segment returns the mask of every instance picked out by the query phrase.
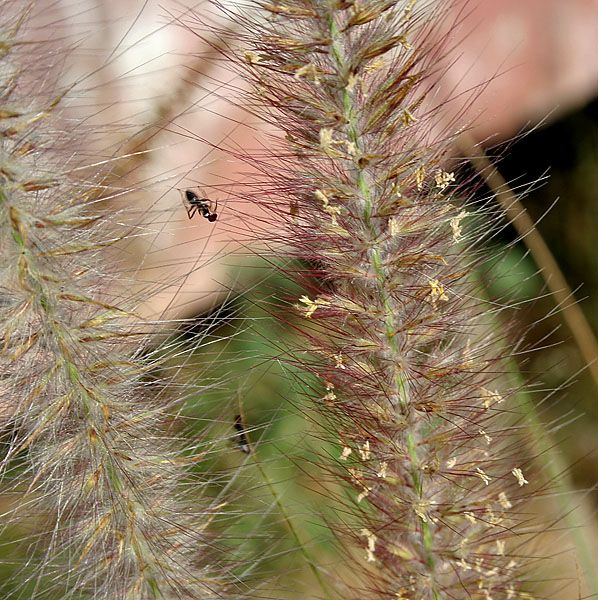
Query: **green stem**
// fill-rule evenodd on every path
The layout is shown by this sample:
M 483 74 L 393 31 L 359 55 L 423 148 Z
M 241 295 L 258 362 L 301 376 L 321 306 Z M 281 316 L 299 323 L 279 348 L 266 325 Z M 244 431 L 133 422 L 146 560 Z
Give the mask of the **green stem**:
M 283 519 L 288 529 L 315 577 L 323 592 L 328 600 L 333 600 L 329 590 L 324 581 L 319 570 L 306 549 L 304 544 L 301 539 L 274 486 L 266 471 L 263 468 L 253 448 L 251 448 L 251 454 L 254 458 L 254 463 L 258 470 L 263 480 L 266 484 Z
M 365 169 L 355 162 L 354 167 L 356 174 L 355 181 L 362 195 L 363 205 L 362 217 L 371 234 L 372 244 L 370 259 L 377 281 L 377 291 L 384 304 L 386 337 L 395 360 L 395 364 L 399 364 L 399 352 L 396 336 L 395 312 L 392 300 L 386 289 L 386 278 L 381 257 L 376 242 L 377 234 L 372 223 L 373 203 Z M 355 146 L 358 156 L 363 149 L 362 139 L 359 133 L 354 107 L 353 92 L 345 86 L 342 93 L 344 116 L 346 123 L 346 133 L 349 140 Z M 333 14 L 328 16 L 328 24 L 331 41 L 331 52 L 339 74 L 344 77 L 346 69 L 343 48 L 339 40 L 341 35 Z M 423 495 L 423 485 L 418 469 L 417 442 L 412 431 L 406 430 L 406 439 L 409 457 L 412 465 L 410 470 L 414 485 L 420 499 Z M 434 569 L 433 546 L 433 536 L 429 523 L 422 522 L 420 533 L 428 567 L 432 573 Z M 407 415 L 409 408 L 407 382 L 396 370 L 395 387 L 402 414 Z M 435 600 L 439 598 L 438 593 L 434 588 L 433 593 Z

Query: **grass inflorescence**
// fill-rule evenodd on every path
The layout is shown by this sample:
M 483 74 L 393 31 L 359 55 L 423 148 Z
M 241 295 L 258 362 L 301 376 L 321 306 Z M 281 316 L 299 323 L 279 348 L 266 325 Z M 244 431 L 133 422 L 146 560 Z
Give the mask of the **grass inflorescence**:
M 83 163 L 86 135 L 84 125 L 66 120 L 59 101 L 65 95 L 54 87 L 61 54 L 58 48 L 29 26 L 27 6 L 4 0 L 0 4 L 0 309 L 2 389 L 0 421 L 3 429 L 1 469 L 6 527 L 21 534 L 25 548 L 21 564 L 14 560 L 11 584 L 5 584 L 3 597 L 139 599 L 144 598 L 211 598 L 221 594 L 220 572 L 212 575 L 205 566 L 209 541 L 205 528 L 212 517 L 211 502 L 201 498 L 201 485 L 193 486 L 194 494 L 183 494 L 183 483 L 190 484 L 187 469 L 202 459 L 204 453 L 183 448 L 172 415 L 190 389 L 167 391 L 153 373 L 159 365 L 160 352 L 149 352 L 162 325 L 145 322 L 134 314 L 136 299 L 128 294 L 118 273 L 119 257 L 110 247 L 127 232 L 119 231 L 114 213 L 104 208 L 112 192 L 102 184 L 107 174 Z
M 334 476 L 355 489 L 350 499 L 338 496 L 340 521 L 331 525 L 353 572 L 336 580 L 342 597 L 416 600 L 450 598 L 530 598 L 532 552 L 525 545 L 538 531 L 522 506 L 538 485 L 520 435 L 525 425 L 518 411 L 516 393 L 504 375 L 509 367 L 505 338 L 483 296 L 475 270 L 482 260 L 475 246 L 493 226 L 464 209 L 451 160 L 451 136 L 441 106 L 433 108 L 436 77 L 443 67 L 438 32 L 447 28 L 448 4 L 411 1 L 278 0 L 250 3 L 232 17 L 244 26 L 241 51 L 236 53 L 237 68 L 253 86 L 247 104 L 254 114 L 277 128 L 258 152 L 237 153 L 262 174 L 254 179 L 256 198 L 270 210 L 283 233 L 271 239 L 272 248 L 308 262 L 310 292 L 297 298 L 296 308 L 304 319 L 303 331 L 312 359 L 302 351 L 293 358 L 319 377 L 324 391 L 314 402 L 319 419 L 340 444 Z

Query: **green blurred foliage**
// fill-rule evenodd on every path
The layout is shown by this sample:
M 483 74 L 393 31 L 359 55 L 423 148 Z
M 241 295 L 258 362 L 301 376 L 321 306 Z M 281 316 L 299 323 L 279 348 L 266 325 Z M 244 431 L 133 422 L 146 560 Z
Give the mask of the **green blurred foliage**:
M 185 404 L 183 415 L 189 419 L 185 434 L 188 438 L 217 440 L 205 460 L 199 462 L 196 471 L 211 480 L 210 493 L 223 501 L 222 513 L 212 523 L 223 544 L 229 547 L 230 560 L 238 562 L 237 575 L 247 586 L 258 586 L 259 594 L 275 593 L 277 598 L 308 598 L 318 586 L 308 562 L 327 563 L 334 552 L 332 535 L 324 522 L 329 515 L 321 494 L 338 486 L 324 483 L 315 463 L 321 453 L 338 457 L 340 448 L 324 440 L 324 433 L 311 418 L 311 405 L 325 394 L 321 383 L 295 365 L 293 358 L 301 341 L 296 329 L 298 314 L 293 306 L 303 291 L 268 262 L 255 259 L 233 267 L 237 289 L 225 304 L 208 315 L 198 316 L 185 334 L 191 345 L 202 339 L 184 376 L 193 378 L 201 390 Z M 242 452 L 234 422 L 239 413 L 242 417 L 251 449 L 249 454 Z M 215 473 L 233 474 L 233 480 L 213 478 Z

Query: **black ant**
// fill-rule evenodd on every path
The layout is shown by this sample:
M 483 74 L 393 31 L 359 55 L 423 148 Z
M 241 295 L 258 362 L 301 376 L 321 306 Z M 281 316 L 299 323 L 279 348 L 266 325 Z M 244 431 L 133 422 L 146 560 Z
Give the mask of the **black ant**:
M 237 437 L 237 443 L 240 450 L 245 453 L 249 455 L 251 448 L 246 434 L 241 415 L 240 414 L 235 417 L 234 427 L 238 434 Z
M 197 194 L 188 188 L 183 194 L 183 202 L 189 218 L 190 219 L 198 212 L 210 222 L 216 221 L 218 216 L 216 211 L 218 205 L 216 200 L 216 206 L 214 211 L 210 210 L 211 201 L 207 198 L 199 198 Z

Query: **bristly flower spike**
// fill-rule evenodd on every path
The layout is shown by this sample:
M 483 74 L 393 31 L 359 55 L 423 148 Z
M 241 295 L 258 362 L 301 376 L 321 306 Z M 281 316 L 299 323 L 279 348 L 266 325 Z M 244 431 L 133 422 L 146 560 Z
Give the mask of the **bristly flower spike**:
M 346 552 L 357 564 L 354 582 L 338 583 L 341 597 L 423 600 L 521 597 L 527 567 L 518 537 L 522 494 L 533 477 L 521 462 L 515 430 L 504 420 L 512 395 L 501 377 L 503 351 L 483 302 L 476 299 L 477 282 L 471 273 L 475 260 L 467 233 L 467 214 L 456 197 L 459 183 L 447 160 L 450 140 L 435 139 L 433 131 L 443 131 L 439 114 L 431 109 L 432 74 L 440 69 L 442 51 L 430 33 L 445 20 L 447 4 L 401 0 L 275 0 L 250 3 L 266 16 L 253 20 L 246 11 L 239 19 L 245 25 L 244 48 L 239 52 L 238 65 L 255 87 L 250 106 L 283 132 L 265 144 L 271 151 L 261 168 L 260 192 L 287 227 L 280 240 L 293 255 L 317 264 L 325 282 L 320 293 L 300 296 L 297 304 L 315 360 L 302 362 L 322 379 L 327 391 L 316 407 L 342 443 L 337 473 L 355 489 L 354 510 L 360 525 L 343 529 L 342 544 L 356 547 Z
M 3 527 L 27 526 L 26 561 L 12 588 L 31 598 L 83 597 L 100 600 L 146 600 L 221 597 L 220 572 L 213 577 L 205 567 L 207 543 L 205 529 L 210 520 L 211 501 L 195 496 L 192 503 L 182 494 L 187 465 L 194 462 L 172 433 L 172 416 L 181 398 L 167 398 L 162 385 L 149 386 L 143 379 L 154 364 L 143 355 L 153 327 L 132 312 L 135 299 L 122 289 L 118 273 L 108 271 L 108 247 L 123 234 L 109 219 L 92 213 L 90 197 L 102 189 L 102 175 L 75 158 L 85 155 L 83 133 L 69 120 L 70 134 L 66 132 L 52 87 L 52 60 L 61 55 L 34 41 L 40 34 L 29 29 L 24 17 L 33 4 L 0 0 L 0 341 L 2 455 L 0 459 L 0 478 L 4 494 L 13 494 L 15 509 L 4 514 Z M 89 173 L 83 182 L 76 174 Z

